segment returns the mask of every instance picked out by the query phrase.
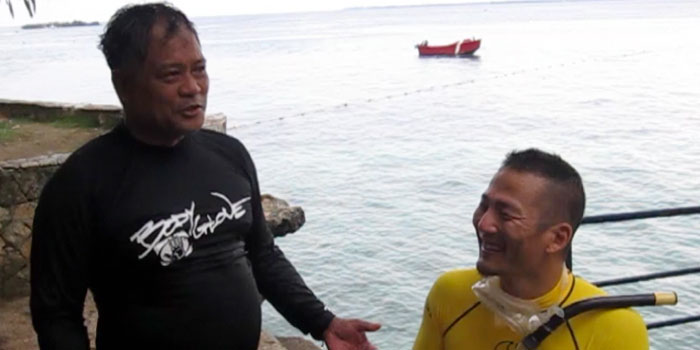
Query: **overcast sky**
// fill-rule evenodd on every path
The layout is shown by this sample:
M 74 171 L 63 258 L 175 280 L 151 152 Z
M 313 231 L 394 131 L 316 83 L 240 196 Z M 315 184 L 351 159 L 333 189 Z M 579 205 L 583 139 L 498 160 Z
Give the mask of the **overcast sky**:
M 217 0 L 171 0 L 170 2 L 181 9 L 190 17 L 243 14 L 293 12 L 337 10 L 352 7 L 404 5 L 460 3 L 471 2 L 486 2 L 490 0 L 235 0 L 231 1 Z M 146 1 L 112 0 L 36 0 L 37 12 L 35 18 L 30 19 L 22 0 L 12 0 L 16 19 L 12 20 L 4 0 L 0 0 L 0 25 L 18 25 L 37 22 L 80 20 L 89 21 L 105 21 L 120 7 L 126 4 Z

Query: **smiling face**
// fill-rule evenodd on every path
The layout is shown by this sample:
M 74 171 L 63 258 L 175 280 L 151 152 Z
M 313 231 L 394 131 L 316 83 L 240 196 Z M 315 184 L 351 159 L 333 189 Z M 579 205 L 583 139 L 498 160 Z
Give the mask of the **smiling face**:
M 186 133 L 200 129 L 204 120 L 209 82 L 200 45 L 194 33 L 183 27 L 178 28 L 174 33 L 167 35 L 165 22 L 159 21 L 154 24 L 150 34 L 150 41 L 145 61 L 138 67 L 113 72 L 116 87 L 124 108 L 127 128 L 138 138 L 147 143 L 168 146 L 176 144 Z
M 502 277 L 526 277 L 537 273 L 550 259 L 548 248 L 553 240 L 542 223 L 545 219 L 543 208 L 547 207 L 543 197 L 547 190 L 548 180 L 534 174 L 502 168 L 493 178 L 473 215 L 473 224 L 477 232 L 479 244 L 479 256 L 476 267 L 482 275 L 498 275 Z

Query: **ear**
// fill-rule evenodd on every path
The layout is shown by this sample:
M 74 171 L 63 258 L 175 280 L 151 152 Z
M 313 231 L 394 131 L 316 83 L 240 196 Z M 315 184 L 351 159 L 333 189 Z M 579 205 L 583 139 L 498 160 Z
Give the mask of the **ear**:
M 561 252 L 565 251 L 571 240 L 573 235 L 573 230 L 570 224 L 565 222 L 561 222 L 552 226 L 548 230 L 548 241 L 546 247 L 546 252 L 552 254 Z

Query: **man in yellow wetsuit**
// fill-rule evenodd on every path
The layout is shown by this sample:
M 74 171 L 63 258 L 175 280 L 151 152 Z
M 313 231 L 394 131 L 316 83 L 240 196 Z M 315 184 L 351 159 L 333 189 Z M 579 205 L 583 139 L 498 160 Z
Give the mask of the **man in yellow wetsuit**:
M 439 277 L 430 291 L 425 306 L 423 320 L 414 345 L 413 350 L 519 350 L 524 348 L 520 343 L 522 339 L 566 306 L 583 299 L 606 293 L 578 276 L 572 275 L 564 265 L 567 249 L 582 218 L 585 205 L 585 196 L 581 179 L 576 170 L 558 156 L 534 148 L 509 154 L 481 197 L 481 201 L 473 216 L 473 224 L 476 230 L 480 249 L 476 268 L 450 271 Z M 555 330 L 539 345 L 538 350 L 645 350 L 649 348 L 646 327 L 640 315 L 631 309 L 615 309 L 585 312 L 571 319 Z

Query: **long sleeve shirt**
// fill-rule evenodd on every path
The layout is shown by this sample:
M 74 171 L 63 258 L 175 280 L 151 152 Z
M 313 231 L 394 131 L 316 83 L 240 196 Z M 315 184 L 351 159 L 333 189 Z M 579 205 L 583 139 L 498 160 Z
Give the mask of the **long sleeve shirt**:
M 255 168 L 247 151 L 239 141 L 224 134 L 203 130 L 189 134 L 173 147 L 159 147 L 145 144 L 132 137 L 124 125 L 78 149 L 53 176 L 43 190 L 35 215 L 31 261 L 31 307 L 33 322 L 42 349 L 88 349 L 88 337 L 83 323 L 82 310 L 87 289 L 92 291 L 98 308 L 97 349 L 222 349 L 253 350 L 257 347 L 261 318 L 259 291 L 295 327 L 318 338 L 334 317 L 307 287 L 295 269 L 275 244 L 265 222 Z

